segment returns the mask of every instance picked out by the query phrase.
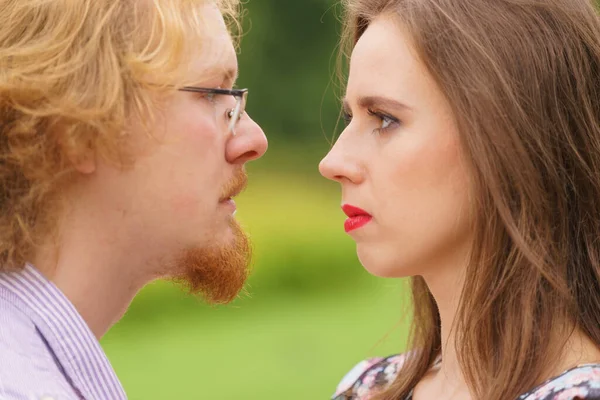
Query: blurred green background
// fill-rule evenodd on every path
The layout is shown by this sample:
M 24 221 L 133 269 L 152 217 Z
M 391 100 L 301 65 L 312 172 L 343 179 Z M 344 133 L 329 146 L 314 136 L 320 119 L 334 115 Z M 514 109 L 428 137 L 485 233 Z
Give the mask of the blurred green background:
M 336 51 L 340 25 L 338 19 L 339 11 L 332 0 L 253 0 L 245 5 L 244 36 L 241 45 L 239 86 L 251 88 L 247 110 L 263 128 L 270 141 L 269 151 L 263 158 L 249 165 L 250 186 L 238 201 L 238 217 L 253 239 L 255 250 L 254 271 L 248 285 L 248 293 L 228 306 L 208 307 L 164 281 L 150 285 L 140 293 L 123 319 L 101 341 L 130 399 L 256 399 L 275 400 L 326 399 L 331 395 L 342 376 L 359 361 L 370 356 L 392 354 L 403 350 L 406 329 L 402 321 L 406 305 L 404 284 L 398 281 L 377 279 L 366 273 L 356 258 L 354 242 L 344 234 L 339 185 L 325 180 L 318 173 L 318 163 L 330 147 L 339 113 L 338 91 L 334 80 Z

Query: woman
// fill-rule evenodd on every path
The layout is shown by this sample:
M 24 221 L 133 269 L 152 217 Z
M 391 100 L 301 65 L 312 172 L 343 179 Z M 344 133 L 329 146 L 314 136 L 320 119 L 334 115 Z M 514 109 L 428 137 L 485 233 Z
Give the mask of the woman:
M 352 53 L 343 109 L 348 125 L 319 167 L 323 176 L 341 183 L 343 210 L 348 216 L 345 229 L 356 240 L 359 259 L 368 271 L 380 277 L 411 277 L 414 309 L 409 353 L 382 359 L 368 360 L 358 365 L 340 384 L 334 399 L 405 400 L 489 399 L 600 399 L 600 19 L 589 0 L 346 0 L 346 26 L 344 37 Z

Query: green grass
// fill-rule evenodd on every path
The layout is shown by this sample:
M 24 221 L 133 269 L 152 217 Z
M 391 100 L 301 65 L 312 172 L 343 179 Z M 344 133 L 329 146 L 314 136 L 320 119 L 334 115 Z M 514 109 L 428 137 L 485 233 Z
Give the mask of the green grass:
M 127 316 L 103 340 L 103 345 L 131 400 L 154 399 L 255 399 L 292 400 L 328 398 L 343 375 L 360 360 L 370 356 L 391 354 L 402 350 L 405 329 L 401 322 L 402 297 L 399 285 L 386 282 L 386 286 L 372 285 L 345 291 L 337 290 L 317 296 L 273 298 L 255 303 L 250 299 L 239 301 L 236 306 L 211 309 L 204 306 L 184 307 L 182 312 L 158 313 L 145 324 Z
M 238 201 L 238 218 L 252 237 L 255 249 L 255 268 L 247 286 L 251 297 L 242 297 L 229 306 L 211 308 L 164 282 L 149 285 L 136 298 L 124 319 L 103 338 L 102 343 L 130 398 L 134 400 L 175 399 L 227 399 L 296 400 L 328 398 L 343 375 L 359 361 L 370 356 L 391 354 L 403 350 L 406 328 L 401 322 L 405 289 L 398 281 L 377 279 L 366 273 L 357 260 L 354 243 L 343 231 L 344 216 L 339 209 L 340 187 L 321 178 L 316 169 L 291 172 L 289 166 L 295 163 L 287 160 L 269 168 L 250 169 L 250 186 Z M 295 159 L 304 157 L 299 150 Z
M 249 282 L 257 296 L 266 291 L 291 292 L 304 293 L 309 290 L 326 290 L 332 279 L 339 285 L 350 284 L 362 281 L 368 275 L 359 264 L 356 254 L 354 241 L 343 231 L 344 215 L 340 209 L 340 189 L 338 184 L 329 183 L 319 176 L 316 170 L 312 173 L 292 173 L 283 169 L 250 171 L 250 183 L 247 190 L 237 201 L 239 210 L 237 216 L 253 240 L 255 251 L 255 270 Z

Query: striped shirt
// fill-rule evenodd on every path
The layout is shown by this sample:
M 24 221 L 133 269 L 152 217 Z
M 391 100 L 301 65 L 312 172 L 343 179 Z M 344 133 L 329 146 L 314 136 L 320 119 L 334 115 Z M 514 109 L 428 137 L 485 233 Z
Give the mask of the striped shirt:
M 73 305 L 59 289 L 32 266 L 27 264 L 22 271 L 11 273 L 0 273 L 0 400 L 82 400 L 118 400 L 127 398 L 125 393 L 98 341 Z

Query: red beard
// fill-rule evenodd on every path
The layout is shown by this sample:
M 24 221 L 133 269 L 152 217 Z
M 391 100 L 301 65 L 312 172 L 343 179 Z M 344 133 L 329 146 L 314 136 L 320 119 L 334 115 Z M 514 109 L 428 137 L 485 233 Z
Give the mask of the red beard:
M 221 304 L 228 303 L 235 299 L 242 289 L 250 271 L 251 255 L 251 246 L 248 238 L 236 221 L 231 219 L 231 228 L 234 236 L 230 243 L 223 245 L 216 245 L 206 248 L 191 249 L 185 250 L 176 262 L 177 270 L 182 272 L 175 276 L 175 281 L 187 288 L 191 294 L 200 295 L 210 304 Z

